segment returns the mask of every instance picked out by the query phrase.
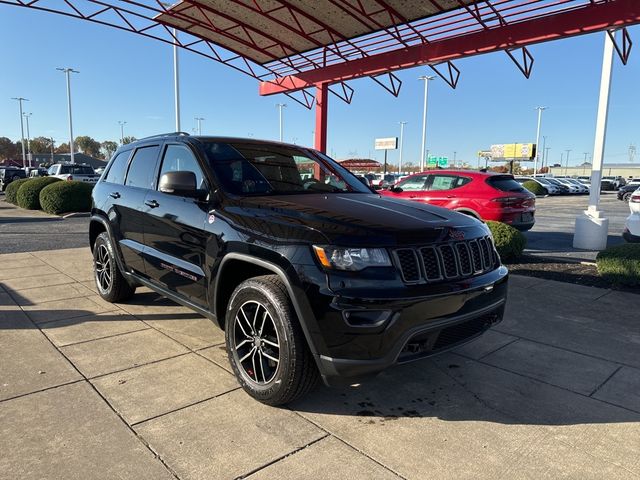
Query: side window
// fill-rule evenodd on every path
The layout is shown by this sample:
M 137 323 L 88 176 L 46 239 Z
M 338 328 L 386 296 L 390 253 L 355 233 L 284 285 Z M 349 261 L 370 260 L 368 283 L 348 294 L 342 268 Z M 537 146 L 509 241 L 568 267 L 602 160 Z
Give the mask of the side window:
M 427 175 L 416 175 L 407 178 L 399 183 L 398 186 L 404 190 L 402 191 L 420 191 L 425 190 L 425 186 Z
M 183 145 L 174 145 L 167 145 L 164 155 L 161 169 L 160 176 L 168 172 L 177 171 L 189 171 L 194 173 L 196 177 L 196 182 L 197 188 L 202 189 L 206 187 L 203 173 L 199 165 L 197 160 L 190 149 Z
M 58 167 L 57 165 L 52 165 L 48 170 L 48 175 L 57 175 L 57 171 Z
M 433 179 L 429 190 L 449 190 L 453 189 L 458 188 L 470 182 L 471 178 L 448 175 L 433 175 Z
M 112 162 L 110 167 L 105 176 L 104 181 L 106 182 L 118 184 L 123 184 L 126 172 L 127 162 L 131 151 L 126 151 L 120 153 L 116 156 Z
M 155 145 L 154 146 L 142 147 L 136 150 L 130 163 L 126 178 L 125 185 L 143 188 L 153 188 L 155 167 L 159 151 L 159 146 Z

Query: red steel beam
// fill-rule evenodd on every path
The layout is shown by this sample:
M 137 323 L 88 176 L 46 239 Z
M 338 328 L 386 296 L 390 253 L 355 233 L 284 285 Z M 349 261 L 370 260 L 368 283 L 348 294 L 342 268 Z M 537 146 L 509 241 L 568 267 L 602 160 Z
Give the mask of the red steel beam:
M 316 91 L 315 134 L 314 148 L 319 151 L 326 153 L 327 137 L 328 100 L 328 84 L 325 83 L 317 86 Z
M 640 0 L 612 0 L 602 4 L 592 4 L 572 10 L 531 20 L 518 22 L 427 44 L 420 44 L 299 73 L 261 82 L 259 88 L 260 95 L 269 95 L 299 90 L 325 83 L 329 84 L 426 64 L 438 63 L 444 61 L 576 36 L 640 23 Z

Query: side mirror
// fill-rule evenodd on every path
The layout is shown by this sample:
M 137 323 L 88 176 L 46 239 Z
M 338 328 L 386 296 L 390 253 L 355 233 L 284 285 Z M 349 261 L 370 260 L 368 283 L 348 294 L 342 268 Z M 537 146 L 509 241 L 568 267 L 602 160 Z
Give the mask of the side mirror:
M 163 193 L 187 197 L 196 198 L 202 196 L 202 191 L 197 189 L 196 181 L 196 177 L 194 173 L 190 171 L 174 171 L 165 173 L 161 176 L 159 186 L 159 191 Z
M 401 187 L 397 186 L 391 186 L 390 189 L 393 193 L 400 193 L 404 190 Z

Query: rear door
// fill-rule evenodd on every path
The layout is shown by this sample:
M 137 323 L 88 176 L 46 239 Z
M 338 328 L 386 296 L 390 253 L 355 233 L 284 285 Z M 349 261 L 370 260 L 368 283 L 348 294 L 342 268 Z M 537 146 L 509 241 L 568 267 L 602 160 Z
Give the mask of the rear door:
M 155 182 L 158 158 L 161 144 L 150 144 L 136 148 L 132 155 L 127 168 L 124 184 L 117 189 L 112 196 L 116 197 L 117 203 L 118 222 L 120 226 L 120 238 L 119 242 L 123 258 L 128 269 L 144 274 L 146 273 L 143 256 L 144 244 L 144 232 L 145 214 L 148 209 L 144 202 L 148 191 L 155 188 Z
M 471 178 L 452 174 L 431 174 L 427 183 L 427 194 L 430 204 L 452 209 L 458 206 L 458 200 L 460 193 L 457 189 L 471 182 Z
M 162 174 L 173 171 L 190 171 L 195 174 L 198 188 L 205 190 L 208 186 L 201 166 L 196 156 L 189 146 L 183 143 L 167 143 L 163 148 L 161 165 L 154 189 L 149 191 L 145 200 L 145 231 L 144 235 L 146 270 L 149 277 L 161 286 L 186 297 L 198 304 L 206 307 L 206 281 L 204 272 L 206 239 L 205 226 L 208 216 L 208 203 L 191 198 L 160 192 L 157 187 Z

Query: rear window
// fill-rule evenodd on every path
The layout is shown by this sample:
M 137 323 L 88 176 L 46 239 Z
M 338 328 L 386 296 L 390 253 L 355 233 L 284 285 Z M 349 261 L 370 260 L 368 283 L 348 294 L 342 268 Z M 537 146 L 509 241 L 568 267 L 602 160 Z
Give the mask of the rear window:
M 142 188 L 153 189 L 154 181 L 155 168 L 158 155 L 160 149 L 159 146 L 148 146 L 137 149 L 130 163 L 125 183 L 128 186 L 132 186 Z
M 498 190 L 506 192 L 522 192 L 526 190 L 510 175 L 495 175 L 497 176 L 492 176 L 487 179 L 486 183 L 492 187 Z
M 92 167 L 87 165 L 62 165 L 61 168 L 60 174 L 83 175 L 90 175 L 95 173 Z
M 125 174 L 130 151 L 126 151 L 120 153 L 114 158 L 104 179 L 104 181 L 111 183 L 120 184 L 124 183 Z

